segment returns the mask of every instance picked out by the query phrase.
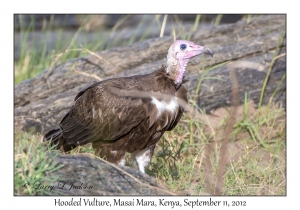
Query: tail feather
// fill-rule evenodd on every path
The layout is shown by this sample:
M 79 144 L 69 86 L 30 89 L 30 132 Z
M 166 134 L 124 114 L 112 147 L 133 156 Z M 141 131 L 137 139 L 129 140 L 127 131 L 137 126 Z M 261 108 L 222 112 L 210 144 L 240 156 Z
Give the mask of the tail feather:
M 43 142 L 50 141 L 51 141 L 51 146 L 57 145 L 55 147 L 55 149 L 60 149 L 62 145 L 63 147 L 63 151 L 66 152 L 70 151 L 71 150 L 77 146 L 78 145 L 71 145 L 67 144 L 65 137 L 64 139 L 62 134 L 62 130 L 61 128 L 57 128 L 57 129 L 50 130 L 49 132 L 44 135 Z
M 43 139 L 44 143 L 46 141 L 51 141 L 51 145 L 53 145 L 51 146 L 58 145 L 54 148 L 59 149 L 63 143 L 62 132 L 62 131 L 59 127 L 58 129 L 54 129 L 49 131 L 49 132 L 45 134 Z

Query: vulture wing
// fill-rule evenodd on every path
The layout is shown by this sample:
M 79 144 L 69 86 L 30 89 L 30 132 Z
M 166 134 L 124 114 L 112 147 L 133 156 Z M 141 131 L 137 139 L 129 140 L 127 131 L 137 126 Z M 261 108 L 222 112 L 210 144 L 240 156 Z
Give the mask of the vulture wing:
M 110 90 L 110 87 L 114 87 L 128 89 L 127 85 L 126 78 L 119 80 L 109 80 L 97 83 L 80 92 L 75 98 L 75 103 L 69 112 L 61 122 L 61 127 L 63 131 L 63 138 L 67 140 L 66 144 L 71 144 L 80 145 L 99 140 L 103 141 L 112 142 L 121 136 L 129 132 L 132 128 L 136 126 L 144 119 L 149 116 L 150 105 L 151 107 L 150 99 L 135 98 L 122 96 L 114 93 Z M 132 87 L 135 89 L 139 87 Z

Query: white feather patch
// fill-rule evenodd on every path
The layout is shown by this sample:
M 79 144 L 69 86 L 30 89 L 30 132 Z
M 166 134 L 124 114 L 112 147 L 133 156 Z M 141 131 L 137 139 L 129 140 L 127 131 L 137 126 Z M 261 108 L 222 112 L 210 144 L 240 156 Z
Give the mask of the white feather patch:
M 139 169 L 142 173 L 145 173 L 145 169 L 149 164 L 151 159 L 150 152 L 151 154 L 150 148 L 147 148 L 141 151 L 136 151 L 131 154 L 132 161 L 136 161 L 137 165 Z
M 118 165 L 123 166 L 125 166 L 125 155 L 124 155 L 118 164 Z
M 123 166 L 125 165 L 125 159 L 126 153 L 125 153 L 120 160 L 118 164 L 118 165 Z M 119 151 L 114 150 L 110 152 L 112 153 L 111 154 L 115 156 L 118 152 Z
M 172 113 L 174 113 L 176 109 L 178 106 L 178 104 L 176 100 L 176 97 L 169 102 L 167 104 L 167 102 L 162 100 L 162 101 L 157 100 L 155 97 L 152 97 L 152 99 L 151 103 L 155 105 L 158 110 L 157 119 L 163 112 L 168 111 Z

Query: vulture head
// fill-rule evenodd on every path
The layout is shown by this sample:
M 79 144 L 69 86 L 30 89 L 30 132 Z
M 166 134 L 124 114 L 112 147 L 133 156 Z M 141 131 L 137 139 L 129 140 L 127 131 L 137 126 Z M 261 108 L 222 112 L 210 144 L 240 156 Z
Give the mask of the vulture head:
M 213 56 L 213 52 L 208 48 L 198 45 L 197 45 L 190 41 L 184 40 L 176 40 L 171 46 L 168 51 L 167 60 L 167 66 L 166 70 L 167 72 L 174 81 L 177 87 L 178 86 L 182 83 L 183 75 L 188 62 L 190 59 L 198 55 L 205 54 L 209 54 L 207 55 Z

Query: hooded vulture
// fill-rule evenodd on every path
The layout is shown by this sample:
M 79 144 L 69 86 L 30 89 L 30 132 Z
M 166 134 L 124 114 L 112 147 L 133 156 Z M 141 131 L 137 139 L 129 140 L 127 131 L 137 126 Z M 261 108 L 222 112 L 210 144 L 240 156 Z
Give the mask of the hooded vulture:
M 195 56 L 203 54 L 213 55 L 212 51 L 205 47 L 197 45 L 190 41 L 182 40 L 177 40 L 171 46 L 168 51 L 167 58 L 167 64 L 150 74 L 110 79 L 96 83 L 79 92 L 75 98 L 75 102 L 66 115 L 61 121 L 58 128 L 52 130 L 45 134 L 44 141 L 50 141 L 54 146 L 55 144 L 57 149 L 61 148 L 66 152 L 71 150 L 80 145 L 91 143 L 98 156 L 116 164 L 124 165 L 126 152 L 131 153 L 132 160 L 136 163 L 140 171 L 144 173 L 151 160 L 156 144 L 164 133 L 173 129 L 178 123 L 184 111 L 184 107 L 180 106 L 179 100 L 183 101 L 187 103 L 187 91 L 183 84 L 188 80 L 184 80 L 184 74 L 188 61 Z M 160 97 L 159 93 L 163 96 L 171 96 L 169 97 Z

